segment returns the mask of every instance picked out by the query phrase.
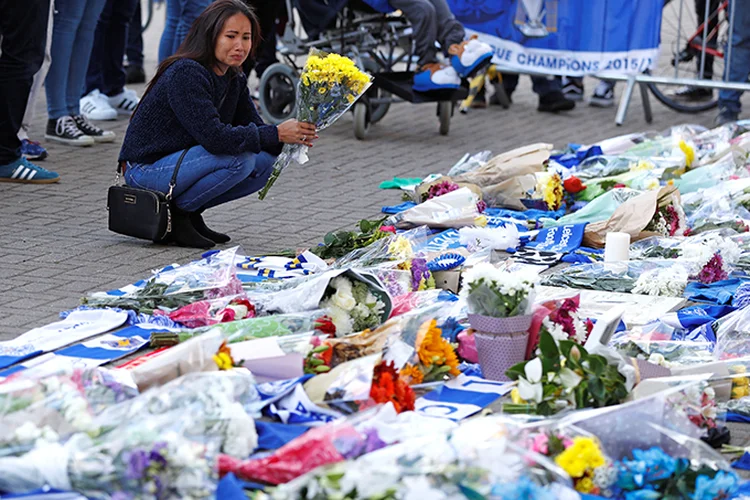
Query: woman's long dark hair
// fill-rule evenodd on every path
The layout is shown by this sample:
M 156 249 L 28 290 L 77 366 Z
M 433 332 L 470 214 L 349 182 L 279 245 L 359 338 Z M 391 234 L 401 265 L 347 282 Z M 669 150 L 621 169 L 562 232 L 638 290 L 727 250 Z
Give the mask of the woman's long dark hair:
M 193 23 L 185 39 L 179 47 L 176 53 L 163 61 L 159 66 L 155 75 L 148 85 L 141 99 L 151 90 L 162 75 L 176 61 L 182 59 L 192 59 L 212 71 L 217 62 L 215 55 L 215 46 L 226 21 L 231 17 L 237 14 L 243 14 L 250 20 L 251 28 L 252 45 L 248 58 L 254 58 L 261 42 L 261 30 L 259 21 L 252 8 L 240 0 L 216 0 L 205 9 Z M 242 72 L 241 68 L 231 67 L 229 71 Z

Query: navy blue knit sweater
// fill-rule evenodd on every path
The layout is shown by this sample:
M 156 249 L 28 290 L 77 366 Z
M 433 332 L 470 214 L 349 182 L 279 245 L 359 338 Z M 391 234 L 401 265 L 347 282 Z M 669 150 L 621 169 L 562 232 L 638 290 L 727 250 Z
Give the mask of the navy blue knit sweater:
M 144 96 L 128 127 L 118 161 L 127 161 L 135 163 L 153 163 L 163 157 L 196 145 L 201 145 L 210 153 L 218 155 L 234 155 L 246 152 L 258 153 L 264 151 L 277 155 L 282 151 L 276 126 L 264 124 L 250 97 L 245 76 L 228 70 L 225 76 L 220 76 L 193 60 L 183 59 L 172 64 L 158 80 L 150 92 Z M 224 102 L 217 110 L 223 98 Z

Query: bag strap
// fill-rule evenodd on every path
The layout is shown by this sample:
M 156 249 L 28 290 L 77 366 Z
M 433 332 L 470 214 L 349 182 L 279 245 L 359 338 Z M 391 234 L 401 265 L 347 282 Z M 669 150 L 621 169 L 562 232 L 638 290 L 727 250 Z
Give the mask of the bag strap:
M 177 178 L 178 172 L 182 163 L 184 158 L 188 152 L 189 148 L 184 150 L 179 157 L 169 184 L 169 190 L 166 196 L 166 201 L 171 201 L 173 190 L 176 185 Z

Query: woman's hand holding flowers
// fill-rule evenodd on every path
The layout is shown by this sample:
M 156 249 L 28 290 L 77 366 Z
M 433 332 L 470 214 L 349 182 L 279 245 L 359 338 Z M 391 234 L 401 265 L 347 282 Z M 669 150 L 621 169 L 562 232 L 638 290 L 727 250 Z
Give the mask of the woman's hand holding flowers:
M 318 138 L 315 125 L 310 123 L 300 122 L 295 119 L 290 119 L 277 126 L 278 131 L 279 141 L 288 144 L 302 144 L 309 147 L 313 147 L 312 141 Z

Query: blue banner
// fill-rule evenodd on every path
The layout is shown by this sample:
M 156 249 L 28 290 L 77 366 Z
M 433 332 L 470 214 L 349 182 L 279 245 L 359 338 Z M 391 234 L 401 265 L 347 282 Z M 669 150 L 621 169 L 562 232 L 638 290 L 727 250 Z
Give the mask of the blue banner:
M 540 230 L 534 241 L 528 243 L 527 245 L 536 248 L 537 250 L 561 253 L 569 253 L 578 249 L 582 245 L 586 223 L 557 226 Z
M 448 0 L 448 4 L 456 17 L 467 29 L 468 34 L 477 34 L 481 40 L 492 45 L 495 50 L 494 63 L 504 70 L 572 76 L 641 73 L 655 64 L 658 56 L 663 0 Z

